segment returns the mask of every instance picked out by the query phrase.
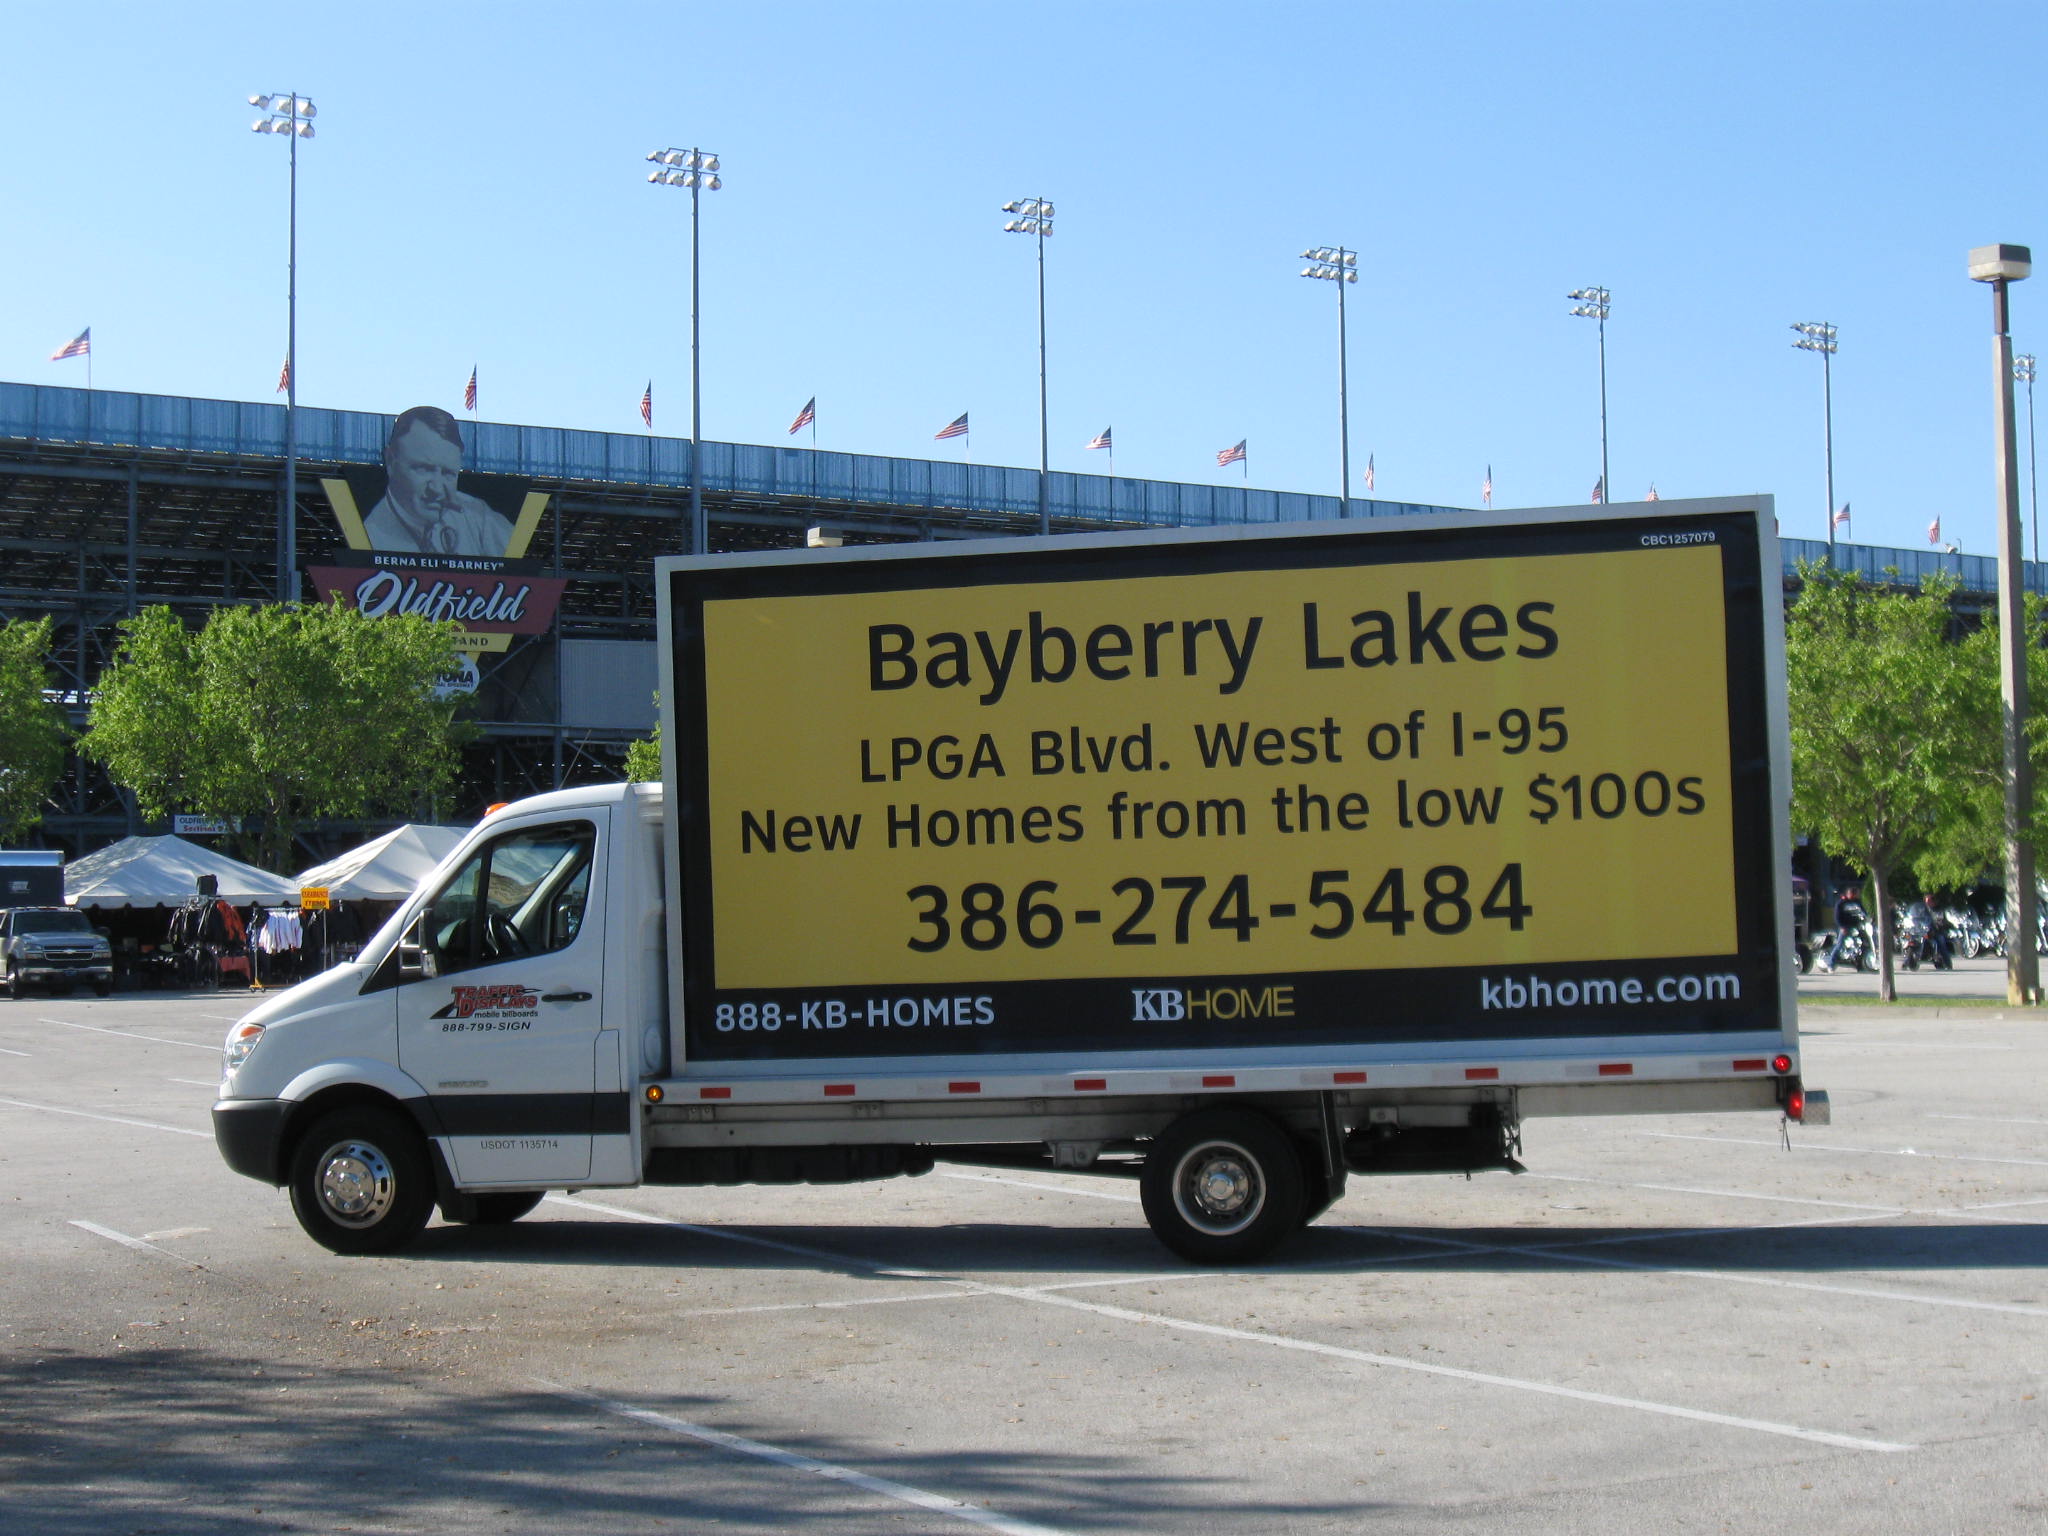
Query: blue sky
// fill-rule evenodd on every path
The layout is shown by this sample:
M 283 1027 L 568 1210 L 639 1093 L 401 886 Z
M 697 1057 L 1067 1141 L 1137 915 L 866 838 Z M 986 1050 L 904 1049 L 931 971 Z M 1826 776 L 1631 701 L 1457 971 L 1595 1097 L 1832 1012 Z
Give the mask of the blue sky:
M 1305 246 L 1346 243 L 1361 254 L 1348 300 L 1354 493 L 1371 454 L 1381 497 L 1473 506 L 1490 463 L 1499 506 L 1584 502 L 1600 469 L 1595 325 L 1568 315 L 1571 287 L 1609 286 L 1609 410 L 1614 499 L 1773 492 L 1788 536 L 1825 536 L 1820 360 L 1792 349 L 1791 321 L 1833 321 L 1835 482 L 1856 542 L 1924 547 L 1930 518 L 1967 551 L 1994 549 L 1989 295 L 1963 273 L 1971 245 L 2047 242 L 2043 115 L 2026 73 L 2048 49 L 2048 7 L 2014 4 L 1430 5 L 986 4 L 127 6 L 15 5 L 0 74 L 0 201 L 7 227 L 0 378 L 83 385 L 83 365 L 44 359 L 89 324 L 98 388 L 269 400 L 284 346 L 285 142 L 248 133 L 250 92 L 299 89 L 321 112 L 300 164 L 300 401 L 389 412 L 423 401 L 455 407 L 474 363 L 486 419 L 631 431 L 651 376 L 660 431 L 688 433 L 688 194 L 645 184 L 647 150 L 698 143 L 722 155 L 726 185 L 703 206 L 705 434 L 776 443 L 807 396 L 818 396 L 820 446 L 913 458 L 951 455 L 931 434 L 966 409 L 978 462 L 1037 463 L 1036 291 L 1031 240 L 1003 233 L 1003 200 L 1045 194 L 1059 207 L 1048 259 L 1052 466 L 1104 471 L 1086 441 L 1113 424 L 1120 475 L 1222 481 L 1215 450 L 1247 438 L 1252 484 L 1333 493 L 1338 481 L 1335 290 L 1297 276 Z M 2048 353 L 2048 271 L 2013 292 L 2016 347 Z

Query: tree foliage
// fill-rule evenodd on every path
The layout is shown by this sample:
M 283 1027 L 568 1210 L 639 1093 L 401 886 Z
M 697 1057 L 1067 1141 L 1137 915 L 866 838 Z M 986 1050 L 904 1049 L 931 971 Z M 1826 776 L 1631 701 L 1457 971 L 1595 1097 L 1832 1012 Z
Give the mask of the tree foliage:
M 1895 999 L 1890 912 L 1891 879 L 1897 870 L 1949 868 L 1981 834 L 1984 773 L 2000 764 L 1998 672 L 1984 670 L 1982 643 L 1951 639 L 1953 577 L 1937 573 L 1916 591 L 1877 587 L 1818 562 L 1801 566 L 1802 589 L 1786 620 L 1794 824 L 1813 830 L 1825 852 L 1846 857 L 1869 872 L 1870 910 L 1879 924 L 1882 999 Z
M 625 761 L 626 778 L 628 782 L 655 782 L 661 779 L 661 758 L 662 736 L 661 728 L 658 723 L 650 736 L 629 743 Z M 660 695 L 658 691 L 654 697 L 658 708 Z
M 241 854 L 266 868 L 289 868 L 298 827 L 309 818 L 420 814 L 454 781 L 460 732 L 454 721 L 455 700 L 435 698 L 435 684 L 454 659 L 454 627 L 409 616 L 372 619 L 336 604 L 219 609 L 198 632 L 189 631 L 168 607 L 150 608 L 124 624 L 121 652 L 102 675 L 81 748 L 134 793 L 145 815 L 162 816 L 178 811 L 244 819 Z
M 63 771 L 66 723 L 62 710 L 47 699 L 51 620 L 44 619 L 0 623 L 0 842 L 9 841 L 39 823 L 48 792 Z

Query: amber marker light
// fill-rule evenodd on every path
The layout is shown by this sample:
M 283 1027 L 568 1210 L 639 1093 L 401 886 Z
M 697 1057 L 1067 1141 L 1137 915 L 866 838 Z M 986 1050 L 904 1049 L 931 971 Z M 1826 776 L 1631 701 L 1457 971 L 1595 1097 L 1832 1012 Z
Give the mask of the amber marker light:
M 649 1085 L 644 1092 L 648 1103 L 661 1103 L 665 1096 L 664 1091 L 660 1085 Z

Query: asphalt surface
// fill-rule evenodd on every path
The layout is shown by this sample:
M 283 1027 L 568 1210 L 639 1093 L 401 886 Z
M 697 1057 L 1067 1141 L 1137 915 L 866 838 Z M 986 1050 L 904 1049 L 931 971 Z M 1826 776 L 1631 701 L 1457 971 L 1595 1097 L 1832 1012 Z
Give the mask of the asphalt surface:
M 625 1190 L 555 1198 L 509 1229 L 434 1227 L 399 1257 L 339 1259 L 301 1235 L 281 1194 L 227 1172 L 207 1132 L 217 1047 L 240 997 L 0 1002 L 0 1527 L 11 1533 L 474 1532 L 1151 1533 L 1763 1531 L 2036 1533 L 2048 1528 L 2048 1117 L 2048 1020 L 1991 1008 L 1890 1012 L 1832 1004 L 1805 1009 L 1807 1081 L 1833 1093 L 1835 1125 L 1788 1130 L 1762 1115 L 1529 1122 L 1524 1177 L 1365 1179 L 1276 1261 L 1251 1271 L 1194 1271 L 1154 1243 L 1126 1184 L 942 1167 L 925 1178 L 827 1189 Z

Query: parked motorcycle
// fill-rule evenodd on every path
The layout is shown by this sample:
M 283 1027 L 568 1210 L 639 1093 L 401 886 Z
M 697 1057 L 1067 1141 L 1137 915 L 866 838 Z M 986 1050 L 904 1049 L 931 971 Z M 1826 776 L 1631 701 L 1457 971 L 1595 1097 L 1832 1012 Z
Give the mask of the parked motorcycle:
M 1917 970 L 1924 963 L 1939 971 L 1952 969 L 1945 918 L 1938 915 L 1924 903 L 1912 903 L 1899 914 L 1895 923 L 1899 961 L 1905 970 Z
M 1875 937 L 1867 923 L 1858 923 L 1842 929 L 1830 969 L 1852 969 L 1867 973 L 1877 969 Z

